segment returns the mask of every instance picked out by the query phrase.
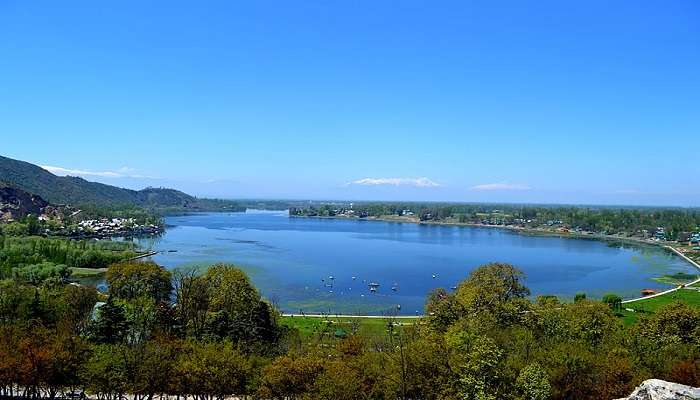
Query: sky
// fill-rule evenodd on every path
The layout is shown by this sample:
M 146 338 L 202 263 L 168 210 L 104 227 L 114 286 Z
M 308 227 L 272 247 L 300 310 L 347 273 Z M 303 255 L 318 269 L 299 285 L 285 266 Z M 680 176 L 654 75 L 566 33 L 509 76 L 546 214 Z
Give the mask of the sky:
M 690 1 L 335 1 L 42 1 L 0 0 L 0 154 L 44 166 L 49 171 L 136 189 L 147 186 L 174 187 L 199 196 L 230 198 L 261 198 L 556 203 L 700 206 L 700 2 Z

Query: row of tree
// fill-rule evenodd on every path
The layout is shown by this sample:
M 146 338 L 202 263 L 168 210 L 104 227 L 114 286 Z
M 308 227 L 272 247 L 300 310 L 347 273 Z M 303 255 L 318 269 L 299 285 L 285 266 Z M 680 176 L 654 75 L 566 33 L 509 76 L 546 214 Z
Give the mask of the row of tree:
M 290 214 L 300 216 L 335 216 L 352 210 L 354 215 L 364 217 L 372 216 L 377 217 L 393 215 L 405 215 L 408 211 L 423 221 L 440 221 L 449 220 L 465 223 L 480 223 L 485 222 L 501 224 L 515 224 L 534 227 L 545 226 L 554 223 L 587 231 L 614 234 L 618 233 L 639 234 L 644 230 L 653 233 L 659 227 L 664 227 L 668 240 L 675 240 L 681 232 L 700 231 L 700 209 L 668 208 L 622 208 L 600 207 L 545 206 L 502 204 L 452 204 L 430 203 L 355 203 L 351 205 L 324 204 L 290 209 Z
M 75 241 L 35 236 L 30 237 L 26 236 L 20 237 L 0 235 L 0 278 L 9 277 L 16 273 L 18 269 L 29 269 L 54 265 L 63 268 L 105 268 L 113 263 L 133 257 L 137 254 L 134 250 L 133 244 L 125 242 L 91 241 Z
M 17 274 L 19 270 L 25 270 L 19 275 L 26 275 L 26 270 L 36 270 L 59 269 L 67 273 L 67 268 L 104 268 L 116 262 L 131 258 L 137 255 L 132 243 L 126 242 L 94 241 L 77 241 L 54 238 L 46 238 L 38 236 L 7 236 L 0 233 L 0 279 L 11 277 Z

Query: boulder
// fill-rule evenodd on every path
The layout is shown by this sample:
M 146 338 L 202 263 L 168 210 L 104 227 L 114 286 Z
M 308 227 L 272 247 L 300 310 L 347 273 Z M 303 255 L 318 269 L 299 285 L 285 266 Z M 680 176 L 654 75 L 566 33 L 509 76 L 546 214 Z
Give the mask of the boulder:
M 690 386 L 669 382 L 657 379 L 650 379 L 645 381 L 639 386 L 635 390 L 630 396 L 617 400 L 689 400 L 700 399 L 700 388 L 694 388 Z

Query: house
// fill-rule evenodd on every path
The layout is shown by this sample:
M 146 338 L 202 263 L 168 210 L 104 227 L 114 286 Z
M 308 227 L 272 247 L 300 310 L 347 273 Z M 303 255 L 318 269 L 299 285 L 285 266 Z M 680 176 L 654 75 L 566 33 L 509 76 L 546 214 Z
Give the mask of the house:
M 687 242 L 690 240 L 691 234 L 690 232 L 682 232 L 678 234 L 677 241 L 680 242 Z
M 700 233 L 695 233 L 695 232 L 690 235 L 689 240 L 690 244 L 700 244 Z

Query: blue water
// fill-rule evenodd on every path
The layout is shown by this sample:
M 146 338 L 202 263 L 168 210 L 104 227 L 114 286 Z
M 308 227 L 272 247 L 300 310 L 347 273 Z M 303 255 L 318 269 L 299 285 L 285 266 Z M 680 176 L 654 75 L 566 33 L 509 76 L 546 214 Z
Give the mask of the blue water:
M 290 218 L 283 212 L 250 212 L 244 213 L 206 213 L 166 218 L 167 230 L 161 237 L 139 240 L 142 245 L 161 252 L 152 259 L 168 268 L 200 266 L 218 262 L 234 263 L 246 271 L 264 296 L 274 302 L 285 312 L 318 312 L 380 314 L 401 305 L 400 314 L 422 314 L 426 294 L 435 287 L 450 288 L 466 277 L 473 268 L 489 262 L 512 263 L 526 273 L 526 284 L 534 294 L 548 294 L 571 297 L 580 290 L 595 298 L 612 291 L 625 297 L 636 297 L 642 288 L 665 288 L 669 286 L 652 281 L 652 277 L 679 272 L 696 273 L 694 267 L 660 247 L 612 244 L 593 240 L 523 235 L 500 229 L 427 225 L 373 221 Z M 377 293 L 369 292 L 368 282 L 380 283 Z

